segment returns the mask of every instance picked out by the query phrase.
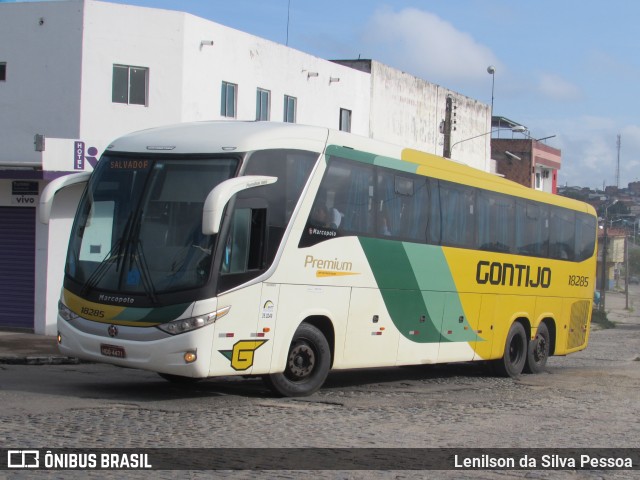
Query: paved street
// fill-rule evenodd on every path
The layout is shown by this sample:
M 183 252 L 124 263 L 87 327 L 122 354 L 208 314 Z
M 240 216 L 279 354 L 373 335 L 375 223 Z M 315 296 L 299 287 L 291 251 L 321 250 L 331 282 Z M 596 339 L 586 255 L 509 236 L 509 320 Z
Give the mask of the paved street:
M 332 373 L 325 387 L 311 397 L 296 399 L 273 398 L 259 380 L 230 378 L 204 381 L 192 386 L 174 386 L 152 373 L 95 364 L 61 365 L 1 365 L 0 386 L 0 444 L 18 448 L 107 447 L 446 447 L 542 447 L 546 448 L 633 447 L 640 445 L 640 396 L 640 322 L 636 312 L 625 312 L 622 294 L 607 294 L 609 317 L 620 323 L 616 329 L 592 331 L 590 345 L 585 351 L 566 357 L 552 357 L 546 373 L 513 379 L 493 378 L 483 366 L 469 365 L 396 368 Z M 580 472 L 578 476 L 556 472 L 476 472 L 470 471 L 467 478 L 635 478 L 627 472 Z M 382 472 L 322 472 L 324 478 L 422 478 L 418 471 L 393 474 Z M 225 474 L 230 478 L 273 478 L 275 472 L 234 472 Z M 161 478 L 182 478 L 187 472 L 157 472 Z M 461 478 L 461 472 L 438 472 L 451 478 Z M 53 471 L 50 478 L 68 478 L 68 472 L 56 476 Z M 630 300 L 640 306 L 637 290 Z M 281 478 L 298 477 L 285 471 Z M 122 478 L 122 473 L 112 472 L 112 478 Z M 206 474 L 195 472 L 190 478 Z

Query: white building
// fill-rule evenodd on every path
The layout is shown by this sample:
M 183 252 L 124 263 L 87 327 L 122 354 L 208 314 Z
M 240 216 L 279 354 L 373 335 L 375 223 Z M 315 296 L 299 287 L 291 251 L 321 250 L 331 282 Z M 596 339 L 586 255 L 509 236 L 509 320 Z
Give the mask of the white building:
M 51 2 L 0 3 L 0 230 L 0 327 L 26 328 L 42 334 L 54 334 L 69 230 L 82 187 L 69 188 L 57 196 L 49 226 L 35 221 L 39 194 L 49 180 L 65 174 L 89 170 L 111 139 L 134 130 L 183 121 L 226 119 L 285 121 L 342 129 L 438 154 L 443 152 L 444 136 L 441 130 L 448 96 L 454 104 L 450 142 L 489 132 L 491 124 L 490 106 L 373 61 L 333 62 L 181 12 L 136 7 L 89 0 L 71 0 Z M 452 157 L 484 170 L 490 170 L 490 135 L 461 145 Z

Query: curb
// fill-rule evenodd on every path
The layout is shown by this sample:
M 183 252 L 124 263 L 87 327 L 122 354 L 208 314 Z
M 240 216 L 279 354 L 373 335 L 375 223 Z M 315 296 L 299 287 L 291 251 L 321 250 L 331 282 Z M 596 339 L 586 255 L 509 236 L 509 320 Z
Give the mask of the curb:
M 73 357 L 69 357 L 56 355 L 26 356 L 7 355 L 3 356 L 0 356 L 0 364 L 11 365 L 51 365 L 74 364 L 82 363 L 80 359 Z

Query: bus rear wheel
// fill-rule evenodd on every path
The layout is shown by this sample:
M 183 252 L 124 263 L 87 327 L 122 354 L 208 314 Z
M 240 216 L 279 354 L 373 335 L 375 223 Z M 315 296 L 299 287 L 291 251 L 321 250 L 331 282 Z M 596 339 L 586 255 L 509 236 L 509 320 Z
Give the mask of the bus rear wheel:
M 524 369 L 525 373 L 531 373 L 536 374 L 542 372 L 546 365 L 550 350 L 550 337 L 548 327 L 542 322 L 538 327 L 535 338 L 529 344 L 527 359 Z
M 267 386 L 276 394 L 289 397 L 304 396 L 312 394 L 320 388 L 326 379 L 330 369 L 331 356 L 329 344 L 320 330 L 308 323 L 303 323 L 298 327 L 291 343 L 287 358 L 285 372 L 267 375 L 263 377 Z
M 527 359 L 528 343 L 526 333 L 522 324 L 518 322 L 514 322 L 511 327 L 507 336 L 503 358 L 495 361 L 494 366 L 498 374 L 505 377 L 515 377 L 521 374 L 524 368 Z

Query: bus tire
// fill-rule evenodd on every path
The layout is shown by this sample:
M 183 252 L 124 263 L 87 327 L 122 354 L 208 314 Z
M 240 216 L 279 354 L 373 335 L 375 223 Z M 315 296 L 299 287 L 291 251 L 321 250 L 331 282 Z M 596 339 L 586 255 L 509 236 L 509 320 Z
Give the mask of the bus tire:
M 544 369 L 546 365 L 550 350 L 550 336 L 548 328 L 543 322 L 539 324 L 535 337 L 529 344 L 526 363 L 524 369 L 525 372 L 534 374 L 541 373 Z
M 503 358 L 496 360 L 494 364 L 496 371 L 500 376 L 509 377 L 515 377 L 521 374 L 527 359 L 528 345 L 526 333 L 522 324 L 518 322 L 514 322 L 511 327 L 507 336 Z
M 295 332 L 288 354 L 285 372 L 267 375 L 263 377 L 267 386 L 275 393 L 282 396 L 293 397 L 310 395 L 319 389 L 325 381 L 330 369 L 331 357 L 330 347 L 327 340 L 320 330 L 308 323 L 302 323 Z

